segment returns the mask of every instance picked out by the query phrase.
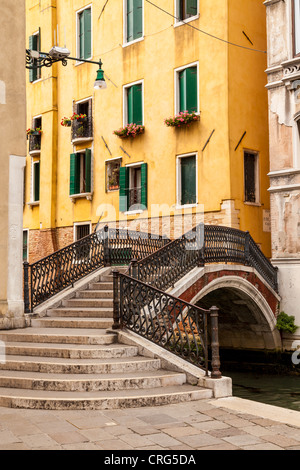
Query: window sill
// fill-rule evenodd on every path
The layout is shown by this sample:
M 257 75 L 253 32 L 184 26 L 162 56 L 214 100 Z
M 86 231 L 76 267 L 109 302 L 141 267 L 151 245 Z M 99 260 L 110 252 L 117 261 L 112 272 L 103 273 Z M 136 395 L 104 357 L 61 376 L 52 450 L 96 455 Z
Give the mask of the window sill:
M 195 208 L 199 205 L 196 203 L 194 204 L 190 204 L 182 205 L 176 204 L 176 205 L 175 209 L 178 210 L 183 209 L 194 208 Z
M 127 43 L 123 43 L 122 47 L 125 48 L 130 46 L 136 43 L 140 42 L 144 40 L 144 35 L 143 37 L 136 39 Z
M 84 60 L 78 59 L 79 60 L 75 62 L 74 66 L 76 67 L 86 63 L 85 61 L 88 60 L 92 60 L 93 56 L 92 56 L 88 58 L 84 58 Z
M 39 206 L 40 202 L 41 201 L 30 201 L 32 202 L 28 202 L 27 204 L 31 209 L 35 206 Z
M 40 149 L 38 150 L 33 150 L 29 151 L 29 155 L 31 156 L 40 155 L 41 151 Z
M 82 199 L 86 198 L 87 200 L 92 201 L 93 195 L 92 193 L 82 193 L 78 194 L 72 195 L 69 196 L 72 203 L 75 203 L 77 199 Z
M 261 207 L 262 204 L 259 202 L 252 202 L 244 201 L 244 204 L 247 205 L 257 207 Z
M 128 211 L 124 212 L 124 215 L 129 215 L 142 214 L 146 209 L 142 210 L 140 210 Z
M 90 142 L 93 141 L 93 137 L 92 136 L 90 137 L 78 137 L 72 140 L 72 144 L 75 145 L 82 143 Z
M 174 26 L 174 28 L 181 26 L 192 21 L 194 21 L 198 19 L 199 19 L 200 15 L 198 14 L 194 16 L 186 19 L 184 20 L 176 21 L 173 26 Z

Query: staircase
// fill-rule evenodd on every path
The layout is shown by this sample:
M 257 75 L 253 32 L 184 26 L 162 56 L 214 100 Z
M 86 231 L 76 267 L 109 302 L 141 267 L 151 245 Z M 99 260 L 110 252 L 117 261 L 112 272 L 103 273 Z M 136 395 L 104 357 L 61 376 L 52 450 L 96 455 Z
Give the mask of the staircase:
M 119 343 L 117 333 L 111 330 L 113 313 L 113 290 L 112 274 L 108 273 L 89 283 L 84 290 L 77 291 L 74 297 L 61 302 L 60 306 L 48 309 L 45 317 L 31 318 L 31 327 L 24 329 L 0 332 L 0 340 L 5 342 L 6 362 L 0 365 L 0 406 L 37 409 L 110 409 L 145 406 L 154 406 L 208 398 L 212 397 L 212 390 L 203 388 L 187 383 L 187 377 L 185 373 L 164 370 L 161 366 L 161 359 L 140 356 L 138 347 Z

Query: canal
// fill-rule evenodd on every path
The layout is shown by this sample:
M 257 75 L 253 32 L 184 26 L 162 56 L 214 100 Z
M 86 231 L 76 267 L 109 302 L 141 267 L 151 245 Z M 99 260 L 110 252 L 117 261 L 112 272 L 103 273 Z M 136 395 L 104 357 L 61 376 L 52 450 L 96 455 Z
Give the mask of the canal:
M 243 351 L 231 353 L 227 351 L 221 351 L 222 376 L 232 377 L 233 393 L 234 396 L 250 400 L 294 410 L 300 412 L 300 365 L 293 365 L 291 358 L 291 354 L 266 354 L 260 353 L 256 354 Z

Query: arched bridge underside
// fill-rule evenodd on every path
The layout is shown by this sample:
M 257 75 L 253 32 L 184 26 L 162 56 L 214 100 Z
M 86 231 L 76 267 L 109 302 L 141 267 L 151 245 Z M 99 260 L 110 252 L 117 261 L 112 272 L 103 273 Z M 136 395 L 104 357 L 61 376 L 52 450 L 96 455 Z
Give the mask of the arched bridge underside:
M 220 309 L 219 320 L 219 339 L 221 348 L 268 350 L 274 350 L 281 346 L 280 334 L 276 328 L 276 317 L 278 313 L 280 298 L 276 292 L 267 284 L 254 268 L 235 265 L 208 265 L 202 268 L 196 268 L 177 284 L 171 293 L 186 301 L 204 308 L 210 308 L 213 304 Z

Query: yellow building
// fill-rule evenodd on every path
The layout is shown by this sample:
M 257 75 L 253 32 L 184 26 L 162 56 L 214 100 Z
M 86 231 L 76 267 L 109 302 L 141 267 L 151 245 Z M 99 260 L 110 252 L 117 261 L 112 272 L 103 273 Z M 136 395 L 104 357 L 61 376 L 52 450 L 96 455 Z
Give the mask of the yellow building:
M 207 224 L 223 225 L 249 231 L 266 255 L 270 255 L 269 198 L 267 190 L 269 186 L 268 130 L 266 78 L 266 51 L 265 7 L 260 0 L 218 0 L 217 4 L 209 0 L 109 0 L 27 0 L 27 48 L 48 53 L 55 46 L 69 49 L 71 58 L 64 67 L 61 62 L 29 72 L 27 79 L 28 129 L 41 128 L 41 133 L 29 136 L 24 213 L 24 258 L 34 261 L 93 231 L 98 222 L 137 227 L 144 231 L 166 234 L 173 237 L 181 233 L 183 213 L 190 225 L 203 220 Z M 102 90 L 93 89 L 98 66 L 82 60 L 103 61 L 107 89 Z M 136 136 L 123 138 L 113 133 L 132 123 L 137 125 Z M 179 120 L 180 127 L 166 124 L 174 123 L 173 116 L 188 110 L 189 125 Z M 76 116 L 69 127 L 68 122 L 75 112 Z

